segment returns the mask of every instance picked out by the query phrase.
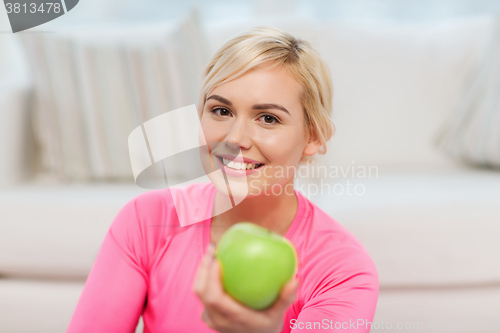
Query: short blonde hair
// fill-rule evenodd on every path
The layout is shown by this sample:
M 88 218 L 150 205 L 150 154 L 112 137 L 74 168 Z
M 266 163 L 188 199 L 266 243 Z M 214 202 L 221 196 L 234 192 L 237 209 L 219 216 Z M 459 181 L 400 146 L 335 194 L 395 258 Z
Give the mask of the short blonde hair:
M 204 70 L 198 107 L 199 116 L 201 117 L 208 95 L 218 86 L 228 81 L 235 79 L 244 74 L 249 70 L 263 64 L 269 64 L 273 67 L 282 66 L 300 83 L 303 88 L 301 99 L 304 112 L 306 130 L 312 138 L 316 138 L 321 142 L 320 154 L 325 154 L 327 150 L 326 142 L 334 135 L 335 127 L 330 118 L 332 111 L 332 85 L 329 67 L 316 50 L 306 41 L 298 39 L 279 29 L 268 26 L 257 26 L 229 40 L 218 50 Z M 309 160 L 304 154 L 300 161 L 301 163 Z

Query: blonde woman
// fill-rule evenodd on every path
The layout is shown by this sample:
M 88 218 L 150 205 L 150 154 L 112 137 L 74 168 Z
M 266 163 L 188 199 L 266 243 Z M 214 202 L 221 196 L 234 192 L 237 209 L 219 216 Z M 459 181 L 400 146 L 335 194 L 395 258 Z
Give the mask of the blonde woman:
M 373 262 L 361 243 L 346 229 L 293 188 L 294 173 L 301 164 L 314 154 L 326 152 L 326 142 L 332 137 L 334 128 L 329 116 L 332 111 L 332 86 L 328 67 L 311 45 L 276 28 L 259 26 L 237 36 L 221 47 L 206 67 L 198 108 L 201 126 L 208 148 L 200 157 L 209 170 L 223 170 L 226 178 L 209 175 L 212 183 L 197 183 L 176 189 L 176 208 L 172 200 L 171 189 L 150 191 L 135 198 L 125 205 L 116 217 L 106 236 L 71 321 L 68 332 L 133 332 L 142 314 L 146 332 L 254 332 L 265 333 L 337 330 L 353 332 L 369 332 L 374 314 L 378 295 L 378 275 Z M 296 276 L 284 286 L 278 300 L 267 310 L 255 311 L 237 302 L 225 293 L 221 284 L 220 265 L 213 257 L 213 249 L 228 228 L 241 221 L 249 221 L 278 233 L 292 242 L 297 251 L 299 265 Z M 188 225 L 179 219 L 202 212 L 214 217 Z M 228 210 L 223 207 L 228 197 L 239 204 Z M 227 190 L 226 181 L 232 182 L 231 191 Z M 168 228 L 152 227 L 164 223 Z

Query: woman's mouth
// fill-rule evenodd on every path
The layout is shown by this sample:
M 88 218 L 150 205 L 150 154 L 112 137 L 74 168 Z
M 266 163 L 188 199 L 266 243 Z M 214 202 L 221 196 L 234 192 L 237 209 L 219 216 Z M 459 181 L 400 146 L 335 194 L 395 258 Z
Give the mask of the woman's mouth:
M 263 168 L 265 164 L 256 161 L 249 158 L 244 158 L 238 157 L 231 155 L 227 155 L 223 154 L 221 155 L 214 155 L 219 166 L 225 175 L 232 177 L 245 177 L 258 172 Z
M 231 169 L 236 170 L 254 170 L 258 169 L 264 165 L 265 164 L 259 163 L 253 163 L 235 162 L 229 159 L 220 156 L 216 156 L 221 162 L 223 165 Z

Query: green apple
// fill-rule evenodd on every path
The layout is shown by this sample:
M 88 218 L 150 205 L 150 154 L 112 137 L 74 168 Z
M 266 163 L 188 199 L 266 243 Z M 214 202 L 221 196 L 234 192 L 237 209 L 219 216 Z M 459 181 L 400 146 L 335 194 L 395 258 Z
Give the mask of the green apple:
M 282 236 L 267 229 L 250 222 L 240 222 L 229 228 L 222 236 L 215 251 L 215 256 L 218 260 L 221 267 L 222 283 L 226 292 L 238 301 L 251 308 L 261 310 L 268 308 L 276 301 L 282 288 L 295 274 L 297 267 L 297 258 L 296 251 L 292 243 Z

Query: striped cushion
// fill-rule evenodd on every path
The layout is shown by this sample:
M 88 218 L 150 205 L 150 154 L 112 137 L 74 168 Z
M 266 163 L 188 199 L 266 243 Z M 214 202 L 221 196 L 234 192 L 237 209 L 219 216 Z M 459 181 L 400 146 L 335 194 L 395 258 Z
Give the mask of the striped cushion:
M 483 60 L 454 111 L 440 129 L 434 139 L 434 144 L 451 157 L 471 165 L 495 168 L 500 168 L 500 14 L 496 18 L 491 41 L 486 49 Z
M 209 59 L 208 44 L 199 24 L 199 14 L 196 8 L 185 18 L 178 22 L 151 24 L 97 26 L 80 29 L 70 29 L 53 34 L 26 34 L 21 36 L 29 58 L 36 86 L 36 102 L 33 115 L 35 135 L 41 151 L 41 158 L 45 176 L 50 179 L 83 181 L 106 180 L 134 181 L 128 149 L 128 137 L 131 131 L 148 120 L 171 110 L 197 103 L 202 70 Z M 164 130 L 173 130 L 179 124 L 172 124 L 173 128 Z

